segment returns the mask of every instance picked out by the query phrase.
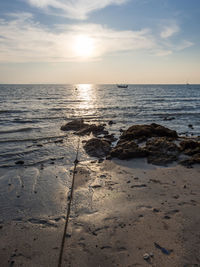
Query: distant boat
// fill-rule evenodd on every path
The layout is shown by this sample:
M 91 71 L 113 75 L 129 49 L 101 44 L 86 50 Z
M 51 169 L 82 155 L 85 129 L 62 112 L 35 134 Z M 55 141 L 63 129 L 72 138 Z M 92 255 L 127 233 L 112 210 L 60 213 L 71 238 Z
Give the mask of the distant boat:
M 128 85 L 124 84 L 118 84 L 117 87 L 120 88 L 128 88 Z
M 186 88 L 189 89 L 190 87 L 190 85 L 187 81 L 186 83 Z

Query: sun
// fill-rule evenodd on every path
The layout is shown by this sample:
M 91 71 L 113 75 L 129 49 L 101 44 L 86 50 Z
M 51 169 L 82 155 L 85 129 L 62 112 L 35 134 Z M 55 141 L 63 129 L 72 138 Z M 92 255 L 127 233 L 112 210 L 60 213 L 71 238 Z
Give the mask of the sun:
M 80 35 L 76 37 L 75 42 L 74 48 L 76 56 L 83 58 L 88 58 L 93 56 L 94 54 L 95 47 L 94 43 L 94 39 L 86 35 Z

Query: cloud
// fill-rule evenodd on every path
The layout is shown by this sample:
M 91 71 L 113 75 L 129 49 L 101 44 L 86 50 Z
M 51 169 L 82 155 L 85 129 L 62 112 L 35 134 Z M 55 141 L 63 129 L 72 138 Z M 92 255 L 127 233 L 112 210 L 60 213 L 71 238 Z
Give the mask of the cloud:
M 93 40 L 94 48 L 90 59 L 98 59 L 107 54 L 138 49 L 150 49 L 155 46 L 154 41 L 148 30 L 134 31 L 118 31 L 101 25 L 95 24 L 60 25 L 56 27 L 53 31 L 39 24 L 34 22 L 31 15 L 26 13 L 22 14 L 12 14 L 12 20 L 6 21 L 2 18 L 0 21 L 1 43 L 0 41 L 0 62 L 43 62 L 76 61 L 81 60 L 80 56 L 77 53 L 74 48 L 78 36 L 87 36 Z
M 99 9 L 102 9 L 110 5 L 120 5 L 128 1 L 126 0 L 25 0 L 27 3 L 33 6 L 47 11 L 48 10 L 53 11 L 53 13 L 55 13 L 59 11 L 59 15 L 61 14 L 69 18 L 81 20 L 86 19 L 89 13 Z
M 158 49 L 156 52 L 157 57 L 158 56 L 162 56 L 160 57 L 171 55 L 173 53 L 172 50 L 169 50 L 165 49 L 167 50 L 162 49 Z
M 178 25 L 174 24 L 173 25 L 167 26 L 166 25 L 160 35 L 162 39 L 163 38 L 165 39 L 170 37 L 172 36 L 176 33 L 178 33 L 180 29 Z
M 188 41 L 180 42 L 179 44 L 170 46 L 165 43 L 167 42 L 160 42 L 160 39 L 153 35 L 150 29 L 144 29 L 137 31 L 123 30 L 115 30 L 99 24 L 91 24 L 83 23 L 75 24 L 55 25 L 54 28 L 48 28 L 34 21 L 34 19 L 32 15 L 28 13 L 22 13 L 18 14 L 10 14 L 9 20 L 0 19 L 0 62 L 64 62 L 88 60 L 99 60 L 106 55 L 116 55 L 121 52 L 128 52 L 136 50 L 145 51 L 154 55 L 165 56 L 170 54 L 174 51 L 183 49 L 192 45 L 192 43 Z M 84 49 L 87 49 L 87 40 L 89 40 L 90 52 L 85 59 L 83 51 L 77 51 L 77 47 L 80 50 L 81 44 L 77 44 L 77 40 L 85 40 Z
M 180 51 L 190 47 L 194 45 L 195 44 L 189 41 L 185 40 L 183 41 L 181 41 L 181 42 L 176 48 L 177 51 Z

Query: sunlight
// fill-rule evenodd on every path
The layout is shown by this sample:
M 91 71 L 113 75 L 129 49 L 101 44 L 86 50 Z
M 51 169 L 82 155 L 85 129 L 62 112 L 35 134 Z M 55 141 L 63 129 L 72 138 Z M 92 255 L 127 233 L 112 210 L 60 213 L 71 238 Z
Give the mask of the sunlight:
M 96 103 L 97 100 L 96 95 L 96 91 L 93 85 L 91 84 L 77 84 L 75 87 L 75 91 L 77 95 L 77 99 L 79 99 L 79 107 L 78 112 L 82 112 L 76 115 L 82 117 L 84 113 L 84 116 L 93 116 L 95 111 Z
M 93 56 L 95 48 L 94 41 L 95 40 L 86 35 L 78 35 L 75 40 L 75 44 L 74 49 L 77 56 L 84 58 L 88 58 Z
M 77 90 L 78 88 L 78 93 L 81 100 L 85 102 L 87 106 L 88 105 L 90 101 L 91 104 L 91 100 L 92 100 L 94 96 L 94 92 L 93 88 L 91 84 L 80 84 L 76 85 Z

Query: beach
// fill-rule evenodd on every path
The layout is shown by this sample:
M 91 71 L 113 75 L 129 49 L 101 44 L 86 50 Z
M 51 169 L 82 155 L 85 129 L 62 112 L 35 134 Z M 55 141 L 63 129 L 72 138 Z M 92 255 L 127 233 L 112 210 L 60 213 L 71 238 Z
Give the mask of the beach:
M 171 266 L 199 266 L 200 262 L 199 253 L 200 245 L 199 234 L 199 209 L 200 201 L 199 197 L 200 171 L 199 164 L 192 168 L 188 168 L 178 165 L 167 167 L 160 167 L 148 164 L 145 159 L 133 159 L 128 161 L 114 160 L 80 162 L 77 167 L 77 171 L 71 208 L 71 212 L 67 230 L 62 262 L 63 266 Z M 19 217 L 6 222 L 1 221 L 1 230 L 0 250 L 1 266 L 57 266 L 64 227 L 67 203 L 67 197 L 68 191 L 59 191 L 59 178 L 55 183 L 57 187 L 53 194 L 49 197 L 48 201 L 53 199 L 54 203 L 59 202 L 62 210 L 58 215 L 45 215 L 44 211 L 36 217 Z M 59 167 L 53 166 L 38 171 L 38 177 L 42 178 L 42 173 L 48 173 L 48 180 L 65 171 Z M 44 192 L 37 192 L 37 198 L 42 198 Z M 70 170 L 65 169 L 70 174 Z
M 200 146 L 198 118 L 199 110 L 198 102 L 199 96 L 198 86 L 193 86 L 193 95 L 189 101 L 184 95 L 180 96 L 177 92 L 183 90 L 182 86 L 129 86 L 126 92 L 117 91 L 115 97 L 111 97 L 114 87 L 108 85 L 80 87 L 52 85 L 44 86 L 5 86 L 1 88 L 1 93 L 4 98 L 1 121 L 3 126 L 0 132 L 0 252 L 1 266 L 42 266 L 53 267 L 59 266 L 59 258 L 63 249 L 60 266 L 86 267 L 101 266 L 150 266 L 167 267 L 200 266 L 199 252 L 200 248 L 199 231 Z M 7 88 L 15 93 L 7 98 Z M 67 231 L 64 230 L 67 220 Z M 195 108 L 189 103 L 195 103 Z M 73 162 L 77 163 L 76 169 Z
M 200 1 L 174 0 L 20 0 L 5 1 L 0 0 L 0 267 L 200 267 L 200 45 Z

